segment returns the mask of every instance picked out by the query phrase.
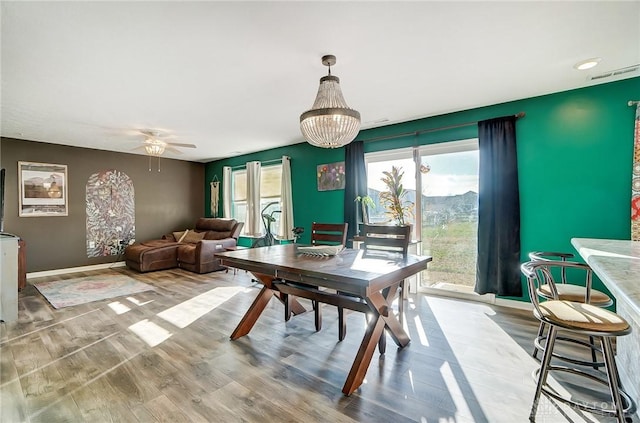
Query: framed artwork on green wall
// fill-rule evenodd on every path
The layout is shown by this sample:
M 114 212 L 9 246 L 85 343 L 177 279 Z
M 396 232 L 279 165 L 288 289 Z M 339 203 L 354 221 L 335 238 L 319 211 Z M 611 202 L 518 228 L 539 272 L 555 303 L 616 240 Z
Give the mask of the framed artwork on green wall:
M 317 166 L 317 183 L 318 191 L 324 191 L 344 189 L 345 187 L 345 162 L 345 161 L 328 164 L 322 164 Z

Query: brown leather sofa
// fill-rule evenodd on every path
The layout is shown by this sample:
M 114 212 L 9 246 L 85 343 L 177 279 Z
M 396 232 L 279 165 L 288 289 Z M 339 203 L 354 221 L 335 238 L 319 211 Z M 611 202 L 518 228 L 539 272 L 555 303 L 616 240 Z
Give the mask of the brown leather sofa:
M 178 267 L 197 273 L 206 273 L 218 270 L 225 269 L 214 256 L 215 252 L 235 247 L 244 222 L 238 222 L 234 219 L 204 218 L 199 218 L 193 230 L 175 232 L 166 235 L 161 239 L 146 241 L 128 246 L 125 250 L 125 262 L 127 266 L 140 272 L 146 272 Z

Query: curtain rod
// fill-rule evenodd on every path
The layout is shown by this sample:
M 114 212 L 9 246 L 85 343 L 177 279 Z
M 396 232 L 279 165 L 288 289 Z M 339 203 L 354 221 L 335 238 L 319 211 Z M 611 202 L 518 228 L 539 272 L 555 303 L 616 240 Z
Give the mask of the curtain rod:
M 277 158 L 279 159 L 273 159 L 259 162 L 262 164 L 268 164 L 282 162 L 282 158 Z M 245 168 L 246 167 L 246 163 L 245 165 L 239 165 L 231 167 L 232 170 L 236 170 L 238 169 Z M 290 157 L 288 156 L 284 156 L 286 157 L 290 159 Z
M 636 101 L 630 100 L 632 101 L 628 101 L 628 106 L 632 106 L 640 104 L 640 101 Z
M 403 137 L 412 135 L 416 136 L 421 134 L 446 130 L 469 126 L 476 125 L 479 121 L 472 121 L 458 124 L 440 127 L 421 130 L 415 131 L 386 136 L 377 137 L 368 139 L 358 140 L 356 141 L 370 142 Z M 514 115 L 517 118 L 521 118 L 525 116 L 525 112 L 520 112 Z

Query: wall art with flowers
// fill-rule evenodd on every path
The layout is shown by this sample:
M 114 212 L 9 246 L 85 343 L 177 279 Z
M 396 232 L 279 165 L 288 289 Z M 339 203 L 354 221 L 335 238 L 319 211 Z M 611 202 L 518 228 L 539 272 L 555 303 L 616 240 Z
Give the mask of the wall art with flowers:
M 335 163 L 318 165 L 317 168 L 317 181 L 318 191 L 325 191 L 343 189 L 345 188 L 345 161 Z

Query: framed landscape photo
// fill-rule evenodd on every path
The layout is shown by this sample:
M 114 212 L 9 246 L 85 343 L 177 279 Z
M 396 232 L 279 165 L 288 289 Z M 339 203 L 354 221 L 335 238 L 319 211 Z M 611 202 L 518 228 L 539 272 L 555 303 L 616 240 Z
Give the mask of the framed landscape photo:
M 68 204 L 67 165 L 26 162 L 19 161 L 18 166 L 19 196 L 19 217 L 59 216 L 68 216 Z

